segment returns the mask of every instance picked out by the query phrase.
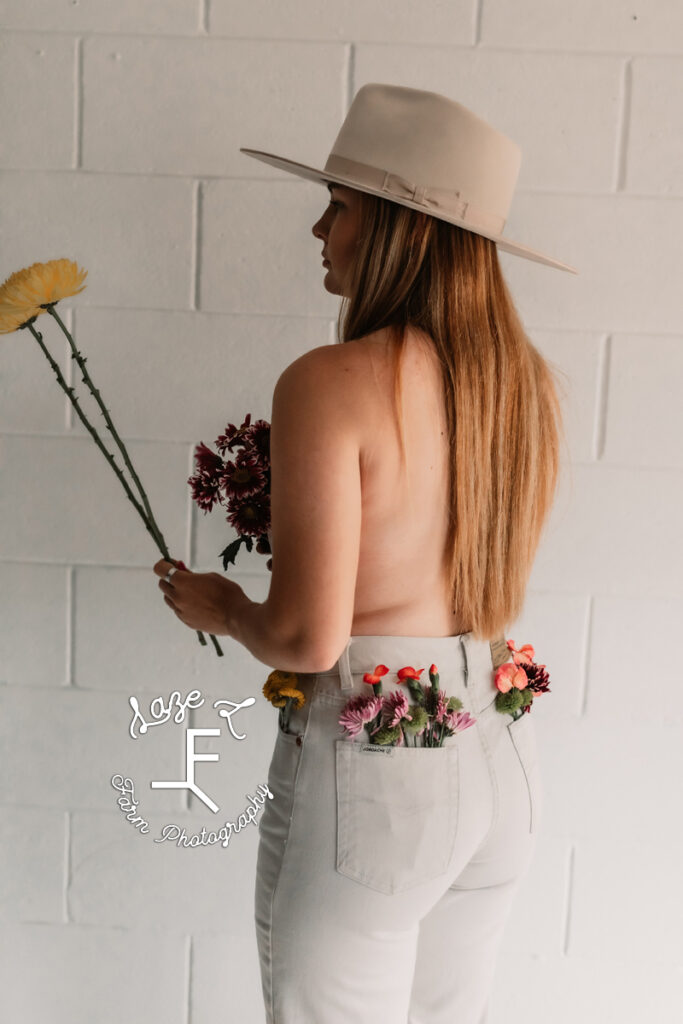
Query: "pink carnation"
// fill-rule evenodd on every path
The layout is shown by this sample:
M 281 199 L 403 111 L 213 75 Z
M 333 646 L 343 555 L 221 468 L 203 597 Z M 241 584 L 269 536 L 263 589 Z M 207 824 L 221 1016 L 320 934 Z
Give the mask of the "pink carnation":
M 344 707 L 339 718 L 339 723 L 349 736 L 356 736 L 362 730 L 365 724 L 375 719 L 382 707 L 382 698 L 373 694 L 368 696 L 364 695 L 357 695 L 351 698 Z
M 412 721 L 412 716 L 408 714 L 409 708 L 409 703 L 404 691 L 397 689 L 386 695 L 383 699 L 383 707 L 384 725 L 387 727 L 393 727 L 399 724 L 402 718 Z
M 437 696 L 436 707 L 434 712 L 434 716 L 437 723 L 443 723 L 447 710 L 448 699 L 444 691 L 439 689 L 436 696 Z
M 446 713 L 444 717 L 445 722 L 449 729 L 455 732 L 463 731 L 473 725 L 476 720 L 466 711 L 453 710 Z

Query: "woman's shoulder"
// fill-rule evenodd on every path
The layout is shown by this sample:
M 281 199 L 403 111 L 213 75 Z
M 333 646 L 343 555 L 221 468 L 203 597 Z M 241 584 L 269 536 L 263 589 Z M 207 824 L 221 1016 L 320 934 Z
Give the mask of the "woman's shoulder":
M 381 346 L 374 340 L 367 338 L 342 343 L 336 342 L 319 346 L 308 350 L 294 360 L 285 368 L 278 381 L 278 385 L 285 379 L 291 380 L 298 379 L 305 386 L 314 388 L 318 385 L 325 388 L 328 395 L 343 393 L 346 398 L 357 394 L 369 371 L 369 351 L 370 345 L 378 352 Z
M 281 389 L 288 383 L 296 388 L 302 397 L 308 392 L 322 389 L 331 405 L 342 406 L 356 418 L 360 411 L 367 420 L 372 405 L 376 404 L 380 396 L 388 396 L 393 392 L 394 348 L 389 328 L 381 328 L 362 337 L 341 343 L 335 342 L 310 349 L 298 357 L 283 371 L 276 387 Z M 416 385 L 423 375 L 425 358 L 432 363 L 435 357 L 432 344 L 422 332 L 409 328 L 406 332 L 406 340 L 401 359 L 408 370 L 406 377 Z
M 367 366 L 358 350 L 351 344 L 331 344 L 309 349 L 288 365 L 280 375 L 274 387 L 271 420 L 277 424 L 285 424 L 293 432 L 301 426 L 310 432 L 310 438 L 352 436 L 360 443 L 363 410 L 367 405 Z

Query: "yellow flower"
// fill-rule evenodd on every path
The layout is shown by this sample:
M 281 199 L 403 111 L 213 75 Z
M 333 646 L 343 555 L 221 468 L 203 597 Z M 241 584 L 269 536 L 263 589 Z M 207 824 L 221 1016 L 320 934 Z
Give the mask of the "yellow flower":
M 14 273 L 0 286 L 0 333 L 7 333 L 17 330 L 28 321 L 46 311 L 40 307 L 48 303 L 56 303 L 62 299 L 81 292 L 86 286 L 83 282 L 88 272 L 79 269 L 76 263 L 67 259 L 59 259 L 43 263 L 37 262 L 28 267 Z
M 269 699 L 271 703 L 274 707 L 283 708 L 286 704 L 286 698 L 282 697 L 277 691 L 271 695 Z
M 276 707 L 284 707 L 286 697 L 295 696 L 301 699 L 297 706 L 301 706 L 305 699 L 303 693 L 295 687 L 298 682 L 298 673 L 287 672 L 280 670 L 275 670 L 270 673 L 262 690 L 264 696 Z
M 21 328 L 23 324 L 40 313 L 45 311 L 37 309 L 28 314 L 24 313 L 9 313 L 0 308 L 0 333 L 11 333 Z
M 287 672 L 280 670 L 273 670 L 267 678 L 264 688 L 264 691 L 267 687 L 269 691 L 278 690 L 283 686 L 294 686 L 298 681 L 298 677 L 296 673 Z
M 280 695 L 284 697 L 290 697 L 296 700 L 296 709 L 300 708 L 305 702 L 305 697 L 302 691 L 292 687 L 285 687 L 280 690 Z

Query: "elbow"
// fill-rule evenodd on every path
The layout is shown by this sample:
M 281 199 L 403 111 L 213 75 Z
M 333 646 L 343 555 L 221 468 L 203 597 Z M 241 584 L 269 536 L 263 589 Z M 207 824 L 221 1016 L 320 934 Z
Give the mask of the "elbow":
M 298 671 L 308 674 L 316 674 L 329 671 L 334 667 L 340 655 L 346 640 L 340 645 L 321 644 L 315 641 L 309 636 L 298 643 L 295 648 L 294 659 L 299 667 Z
M 268 610 L 268 631 L 271 636 L 278 636 L 277 645 L 280 651 L 279 661 L 283 668 L 286 660 L 288 670 L 308 674 L 315 674 L 329 671 L 336 663 L 348 639 L 348 633 L 337 630 L 333 636 L 324 623 L 314 622 L 312 614 L 303 619 L 299 608 L 296 622 L 289 616 L 286 622 L 276 622 L 267 600 L 263 607 Z
M 296 649 L 293 659 L 297 666 L 297 671 L 306 674 L 316 674 L 328 671 L 333 667 L 338 657 L 331 658 L 326 653 L 323 657 L 318 650 L 305 647 Z

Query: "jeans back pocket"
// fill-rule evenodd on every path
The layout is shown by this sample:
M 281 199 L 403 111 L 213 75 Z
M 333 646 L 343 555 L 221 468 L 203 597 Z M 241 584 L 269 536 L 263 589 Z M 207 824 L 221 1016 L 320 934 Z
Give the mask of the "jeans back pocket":
M 524 774 L 528 795 L 529 817 L 529 833 L 537 833 L 543 806 L 544 795 L 540 775 L 540 770 L 536 740 L 535 727 L 529 713 L 525 712 L 518 718 L 508 723 L 507 728 L 515 749 Z
M 399 893 L 437 877 L 445 872 L 450 862 L 456 838 L 459 798 L 459 751 L 456 743 L 438 747 L 381 746 L 342 739 L 336 739 L 337 832 L 336 868 L 338 872 L 372 889 L 389 894 Z

